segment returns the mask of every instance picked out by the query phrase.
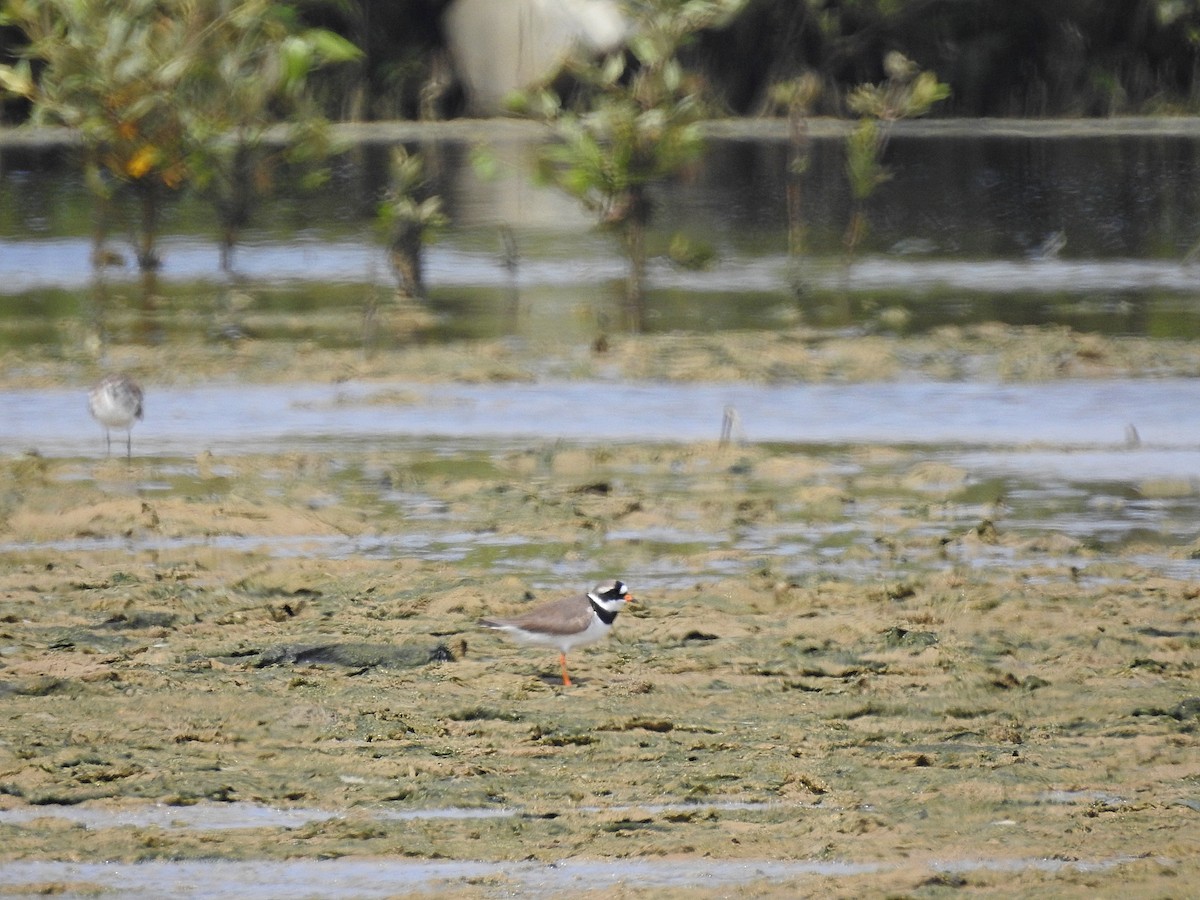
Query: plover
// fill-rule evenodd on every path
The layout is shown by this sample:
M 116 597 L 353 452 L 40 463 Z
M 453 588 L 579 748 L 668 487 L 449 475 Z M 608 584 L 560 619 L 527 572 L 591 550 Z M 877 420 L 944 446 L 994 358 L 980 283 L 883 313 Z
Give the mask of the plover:
M 598 585 L 587 593 L 546 602 L 517 617 L 506 619 L 484 619 L 479 622 L 484 627 L 505 632 L 522 642 L 557 647 L 560 651 L 560 663 L 564 687 L 572 685 L 566 663 L 566 653 L 574 647 L 593 643 L 607 636 L 616 617 L 625 603 L 635 600 L 624 583 L 618 580 Z
M 131 431 L 135 422 L 143 418 L 143 392 L 141 387 L 125 374 L 109 374 L 102 379 L 89 391 L 88 402 L 89 413 L 105 428 L 106 452 L 111 455 L 111 429 L 125 429 L 127 437 L 127 458 L 131 458 Z

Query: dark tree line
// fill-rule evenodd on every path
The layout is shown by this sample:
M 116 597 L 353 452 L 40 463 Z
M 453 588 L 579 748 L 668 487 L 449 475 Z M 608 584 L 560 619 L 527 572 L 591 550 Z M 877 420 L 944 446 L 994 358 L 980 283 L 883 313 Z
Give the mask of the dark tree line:
M 751 114 L 763 111 L 766 87 L 807 70 L 816 73 L 825 87 L 817 112 L 840 115 L 846 92 L 859 84 L 881 80 L 884 55 L 897 49 L 950 85 L 953 96 L 934 113 L 945 116 L 1098 116 L 1127 113 L 1194 112 L 1197 106 L 1196 77 L 1200 56 L 1200 4 L 1194 0 L 934 0 L 817 0 L 750 0 L 738 19 L 724 33 L 710 34 L 696 50 L 695 64 L 709 73 L 734 113 Z
M 731 115 L 757 115 L 773 112 L 768 101 L 770 86 L 808 72 L 817 76 L 823 88 L 814 111 L 819 114 L 844 114 L 846 94 L 858 84 L 881 81 L 883 57 L 897 49 L 950 85 L 953 94 L 935 113 L 942 116 L 1100 116 L 1116 114 L 1196 112 L 1200 106 L 1196 85 L 1200 53 L 1200 0 L 749 0 L 730 26 L 706 32 L 684 52 L 684 63 L 704 77 L 712 93 Z M 364 51 L 359 63 L 322 76 L 321 94 L 328 113 L 334 119 L 450 118 L 462 114 L 464 98 L 451 69 L 441 20 L 450 0 L 309 0 L 294 4 L 306 20 L 344 35 Z M 19 42 L 19 31 L 0 28 L 0 62 L 10 62 Z M 23 109 L 10 103 L 5 120 L 20 120 Z

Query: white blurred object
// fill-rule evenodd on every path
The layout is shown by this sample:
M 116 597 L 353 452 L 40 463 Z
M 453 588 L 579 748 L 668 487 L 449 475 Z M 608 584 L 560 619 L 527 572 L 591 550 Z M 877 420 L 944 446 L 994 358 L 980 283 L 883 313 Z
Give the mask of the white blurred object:
M 615 0 L 455 0 L 445 13 L 445 27 L 451 55 L 467 95 L 470 112 L 477 115 L 493 115 L 504 111 L 504 100 L 511 92 L 531 86 L 554 74 L 576 47 L 598 55 L 617 49 L 626 40 L 631 26 Z

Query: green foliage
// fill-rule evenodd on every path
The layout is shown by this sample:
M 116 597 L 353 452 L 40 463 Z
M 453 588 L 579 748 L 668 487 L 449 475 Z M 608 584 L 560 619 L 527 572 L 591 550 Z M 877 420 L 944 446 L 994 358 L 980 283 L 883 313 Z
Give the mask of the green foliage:
M 892 124 L 898 120 L 923 116 L 938 102 L 949 96 L 949 87 L 939 82 L 934 73 L 920 71 L 916 64 L 898 52 L 892 51 L 884 59 L 884 69 L 888 76 L 884 83 L 859 85 L 848 98 L 849 107 L 862 118 L 846 139 L 846 170 L 854 203 L 854 207 L 844 241 L 848 253 L 853 254 L 867 232 L 866 203 L 879 185 L 891 176 L 882 162 L 890 136 Z
M 949 86 L 939 82 L 934 73 L 919 71 L 916 64 L 894 50 L 885 57 L 884 68 L 888 78 L 881 84 L 866 84 L 858 86 L 850 95 L 847 102 L 851 111 L 861 116 L 892 122 L 901 119 L 921 117 L 928 113 L 934 104 L 950 96 Z
M 811 71 L 791 79 L 773 84 L 768 91 L 768 99 L 773 108 L 784 111 L 790 116 L 802 116 L 809 115 L 822 89 L 819 77 Z
M 852 195 L 856 201 L 863 201 L 869 198 L 877 187 L 891 177 L 882 164 L 882 156 L 886 133 L 875 118 L 863 118 L 846 138 L 846 169 Z
M 6 5 L 6 20 L 24 31 L 29 41 L 25 59 L 12 67 L 0 67 L 0 76 L 6 88 L 32 100 L 34 123 L 59 123 L 79 131 L 87 151 L 90 184 L 99 190 L 105 186 L 100 169 L 124 182 L 178 187 L 185 179 L 183 131 L 175 99 L 187 53 L 186 42 L 172 17 L 154 0 L 11 0 Z M 35 78 L 29 63 L 30 59 L 39 61 Z
M 190 3 L 177 0 L 187 17 L 182 27 L 192 37 L 197 52 L 186 65 L 181 109 L 187 140 L 187 160 L 191 182 L 213 202 L 222 228 L 222 267 L 228 269 L 238 230 L 248 222 L 255 198 L 269 187 L 276 166 L 282 159 L 305 167 L 307 183 L 319 182 L 326 175 L 320 164 L 333 149 L 327 125 L 307 91 L 310 76 L 319 67 L 356 60 L 360 51 L 346 40 L 327 30 L 300 28 L 291 7 L 266 0 L 206 0 Z M 271 128 L 286 120 L 286 136 L 281 144 L 266 141 Z
M 577 70 L 596 91 L 593 108 L 580 114 L 560 107 L 554 94 L 542 93 L 537 107 L 539 115 L 553 124 L 557 140 L 542 156 L 540 174 L 583 202 L 609 224 L 622 224 L 627 216 L 649 212 L 630 203 L 633 194 L 655 180 L 675 173 L 698 158 L 703 147 L 696 123 L 704 116 L 699 96 L 691 84 L 685 84 L 676 61 L 642 63 L 626 82 L 625 57 L 616 53 L 594 67 L 576 66 Z
M 266 0 L 207 0 L 183 5 L 189 16 L 183 27 L 194 39 L 197 53 L 187 64 L 185 113 L 193 143 L 206 150 L 232 135 L 238 142 L 260 142 L 268 126 L 282 119 L 311 121 L 319 118 L 306 92 L 309 76 L 320 66 L 356 60 L 359 51 L 343 38 L 322 29 L 299 29 L 291 8 Z
M 101 196 L 108 196 L 114 183 L 137 186 L 144 199 L 143 240 L 147 262 L 152 255 L 153 192 L 159 188 L 214 187 L 221 198 L 230 202 L 221 217 L 225 228 L 237 227 L 242 217 L 231 200 L 252 195 L 256 184 L 253 155 L 268 127 L 285 115 L 298 124 L 293 133 L 301 155 L 319 155 L 320 122 L 305 97 L 306 76 L 318 66 L 353 59 L 357 51 L 348 42 L 327 31 L 298 28 L 292 8 L 266 0 L 6 0 L 5 21 L 21 29 L 29 41 L 22 60 L 13 66 L 0 66 L 0 85 L 31 100 L 34 123 L 59 123 L 78 131 L 84 146 L 89 185 Z
M 442 209 L 440 196 L 429 194 L 429 183 L 424 170 L 424 159 L 420 153 L 411 154 L 401 145 L 393 150 L 391 165 L 391 180 L 388 192 L 379 207 L 378 218 L 381 225 L 390 230 L 415 226 L 419 228 L 424 239 L 431 238 L 449 222 Z
M 621 231 L 630 261 L 629 299 L 640 299 L 644 263 L 643 232 L 651 213 L 647 187 L 654 181 L 675 174 L 698 159 L 704 147 L 697 123 L 707 114 L 701 84 L 684 70 L 677 56 L 680 49 L 698 30 L 725 22 L 740 9 L 744 0 L 643 0 L 629 5 L 634 25 L 628 48 L 634 63 L 631 67 L 622 51 L 598 60 L 573 59 L 568 68 L 588 93 L 589 105 L 582 113 L 565 107 L 560 96 L 547 89 L 513 98 L 516 109 L 551 124 L 557 139 L 540 158 L 539 175 L 578 199 L 606 225 Z

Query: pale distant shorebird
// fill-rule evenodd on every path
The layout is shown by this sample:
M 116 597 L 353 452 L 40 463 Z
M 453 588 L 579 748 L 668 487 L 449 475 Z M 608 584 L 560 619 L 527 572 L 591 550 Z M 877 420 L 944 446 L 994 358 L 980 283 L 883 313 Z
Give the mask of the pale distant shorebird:
M 109 374 L 102 379 L 89 391 L 88 402 L 89 413 L 105 428 L 106 454 L 111 455 L 111 429 L 125 429 L 127 438 L 127 458 L 131 458 L 131 431 L 135 422 L 143 418 L 143 389 L 125 374 Z

